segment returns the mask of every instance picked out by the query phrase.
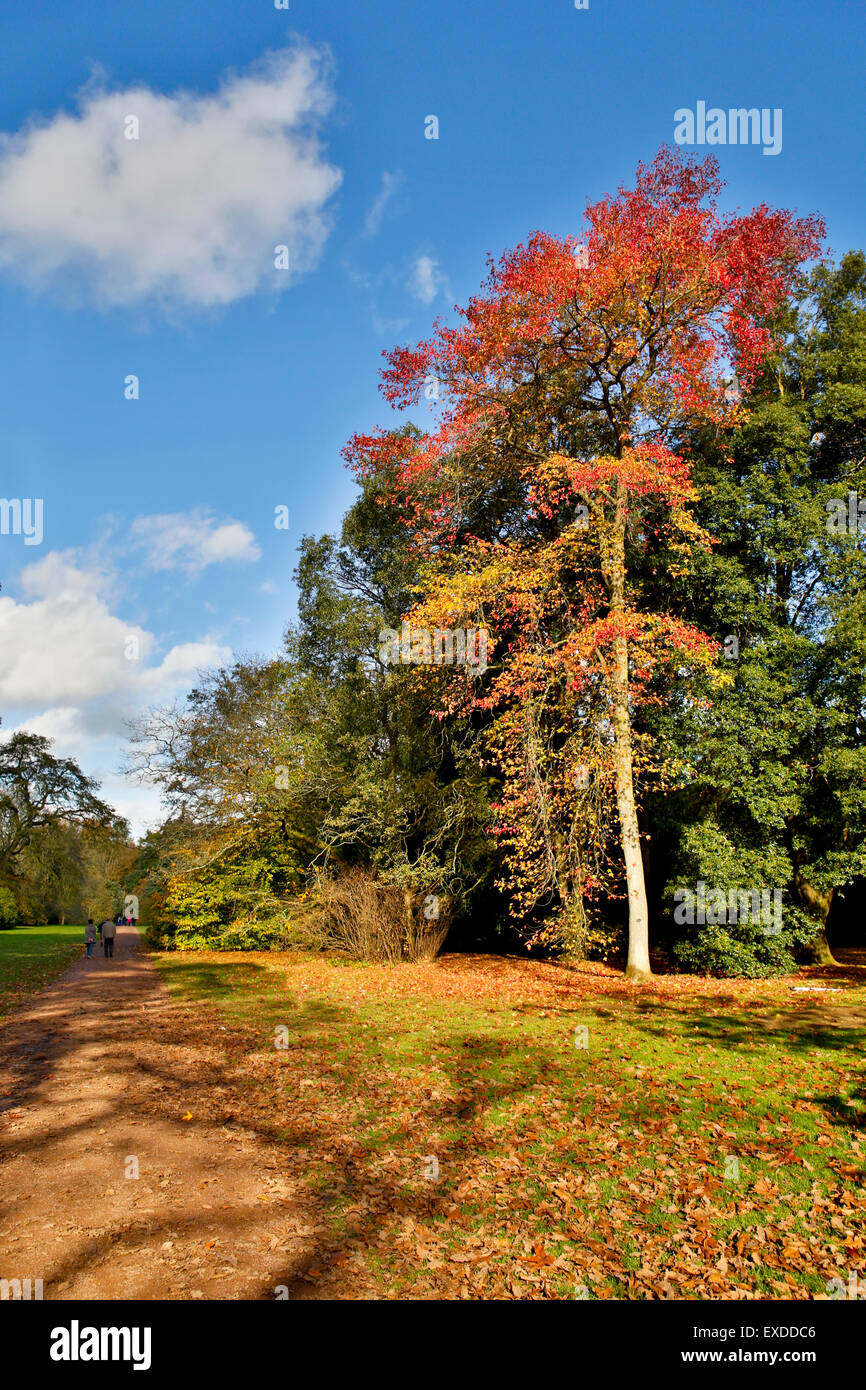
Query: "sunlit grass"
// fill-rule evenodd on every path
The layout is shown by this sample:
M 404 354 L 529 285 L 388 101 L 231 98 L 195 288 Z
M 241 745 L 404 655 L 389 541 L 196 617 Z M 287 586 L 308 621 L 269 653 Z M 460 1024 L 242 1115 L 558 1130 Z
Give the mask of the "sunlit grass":
M 638 1297 L 628 1282 L 642 1269 L 661 1283 L 681 1261 L 678 1290 L 708 1296 L 701 1271 L 712 1270 L 720 1288 L 735 1287 L 742 1296 L 807 1297 L 824 1289 L 829 1271 L 848 1267 L 856 1252 L 851 1242 L 864 1214 L 845 1206 L 844 1190 L 862 1183 L 862 1027 L 850 1020 L 866 999 L 866 989 L 849 987 L 839 1019 L 828 1001 L 816 1019 L 782 982 L 770 982 L 737 1001 L 696 980 L 673 994 L 598 990 L 583 994 L 579 981 L 513 962 L 514 977 L 487 969 L 484 958 L 423 968 L 382 968 L 259 954 L 195 960 L 164 954 L 158 965 L 176 997 L 212 1006 L 246 1034 L 256 1086 L 280 1140 L 301 1147 L 309 1184 L 332 1198 L 324 1210 L 335 1234 L 344 1233 L 351 1201 L 334 1152 L 352 1149 L 370 1187 L 386 1182 L 394 1214 L 405 1208 L 438 1235 L 444 1267 L 481 1238 L 502 1244 L 471 1277 L 494 1287 L 522 1260 L 542 1278 L 546 1296 L 572 1296 L 573 1274 L 544 1261 L 579 1262 L 586 1243 L 601 1253 L 605 1274 L 591 1273 L 592 1296 Z M 402 1248 L 385 1244 L 366 1267 L 380 1294 L 409 1287 L 417 1277 Z M 424 1181 L 424 1160 L 438 1155 L 440 1179 Z M 274 1048 L 275 1028 L 288 1029 L 288 1049 Z M 588 1028 L 588 1048 L 575 1047 L 577 1025 Z M 428 1277 L 443 1278 L 436 1261 Z
M 30 994 L 42 988 L 61 973 L 76 959 L 84 954 L 83 925 L 16 927 L 0 931 L 0 1017 L 21 1002 Z

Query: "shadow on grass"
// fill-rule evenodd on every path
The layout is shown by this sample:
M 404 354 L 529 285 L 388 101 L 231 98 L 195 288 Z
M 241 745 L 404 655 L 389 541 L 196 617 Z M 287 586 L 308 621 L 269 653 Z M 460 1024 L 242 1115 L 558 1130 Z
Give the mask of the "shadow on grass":
M 316 1297 L 317 1270 L 332 1270 L 328 1296 L 352 1297 L 351 1275 L 340 1268 L 360 1246 L 373 1249 L 397 1213 L 420 1222 L 444 1216 L 453 1206 L 465 1155 L 499 1154 L 501 1141 L 495 1132 L 482 1136 L 477 1125 L 487 1108 L 518 1099 L 533 1088 L 548 1064 L 541 1060 L 528 1077 L 516 1058 L 521 1040 L 494 1038 L 460 1025 L 446 1037 L 430 1038 L 447 1098 L 413 1091 L 411 1107 L 394 1103 L 387 1089 L 378 1086 L 378 1068 L 383 1068 L 388 1022 L 380 1018 L 370 1029 L 359 1029 L 358 1008 L 317 999 L 306 1000 L 280 976 L 278 988 L 269 987 L 267 966 L 244 960 L 205 961 L 172 959 L 166 975 L 181 987 L 169 995 L 183 1004 L 185 1012 L 177 1015 L 177 1041 L 201 1050 L 195 1066 L 199 1118 L 253 1135 L 284 1154 L 301 1186 L 303 1204 L 325 1228 L 316 1243 L 288 1256 L 281 1272 L 259 1284 L 258 1299 L 272 1301 L 277 1287 L 287 1286 L 290 1299 Z M 189 1066 L 172 1055 L 172 1022 L 162 1020 L 157 1057 L 139 1057 L 137 1065 L 159 1088 L 190 1084 Z M 441 1182 L 423 1180 L 427 1155 L 432 1152 L 441 1167 Z M 288 1028 L 288 1047 L 275 1049 L 272 1029 L 281 1024 Z M 130 1042 L 154 1038 L 145 1020 L 128 1034 Z M 396 1171 L 388 1169 L 388 1152 L 401 1154 Z M 429 1129 L 448 1137 L 435 1142 L 422 1138 Z M 416 1166 L 407 1175 L 406 1158 L 416 1151 Z M 391 1056 L 387 1064 L 393 1076 L 401 1064 Z M 412 1028 L 399 1021 L 393 1029 L 402 1033 Z M 407 1058 L 407 1074 L 418 1062 Z
M 838 1093 L 817 1097 L 824 1107 L 831 1121 L 847 1129 L 856 1128 L 866 1132 L 866 1083 L 848 1097 Z
M 179 962 L 172 959 L 169 984 L 180 979 L 180 993 L 188 998 L 190 994 L 204 1004 L 224 1004 L 231 1014 L 233 1002 L 247 1004 L 251 993 L 259 993 L 263 1021 L 272 1027 L 282 1023 L 292 1032 L 310 1032 L 340 1023 L 351 1015 L 351 1011 L 324 1001 L 299 999 L 288 992 L 280 997 L 266 989 L 266 981 L 270 973 L 267 967 L 254 962 L 236 960 L 198 962 L 194 960 Z M 245 1023 L 248 1011 L 245 1007 L 236 1011 Z M 273 1037 L 268 1037 L 262 1046 L 273 1046 Z
M 374 1251 L 383 1236 L 390 1240 L 395 1214 L 422 1223 L 444 1217 L 464 1200 L 458 1190 L 465 1156 L 501 1158 L 502 1142 L 495 1129 L 483 1133 L 479 1122 L 489 1108 L 519 1101 L 535 1088 L 548 1063 L 538 1056 L 531 1068 L 517 1062 L 524 1040 L 490 1036 L 458 1021 L 445 1036 L 434 1036 L 430 1044 L 450 1095 L 446 1100 L 417 1088 L 396 1106 L 376 1070 L 384 1067 L 386 1022 L 361 1030 L 357 1008 L 303 997 L 258 961 L 233 958 L 216 961 L 173 956 L 164 977 L 181 987 L 152 1018 L 144 1006 L 165 998 L 152 974 L 143 977 L 134 1005 L 107 1009 L 96 974 L 83 982 L 83 997 L 93 1027 L 88 1040 L 115 1046 L 122 1035 L 125 1065 L 130 1073 L 130 1094 L 118 1097 L 113 1113 L 139 1117 L 151 1103 L 164 1121 L 176 1088 L 178 1128 L 191 1081 L 200 1093 L 196 1122 L 254 1135 L 292 1164 L 304 1204 L 330 1228 L 314 1243 L 287 1254 L 280 1272 L 261 1279 L 257 1297 L 272 1301 L 277 1286 L 286 1285 L 291 1298 L 317 1297 L 318 1270 L 328 1280 L 326 1296 L 351 1297 L 357 1292 L 350 1264 L 359 1248 Z M 638 999 L 624 1010 L 619 1002 L 606 1011 L 648 1036 L 668 1043 L 672 1031 L 732 1052 L 781 1041 L 790 1050 L 860 1048 L 863 1031 L 787 1009 L 773 1020 L 765 1003 L 752 1013 L 749 1006 L 699 1014 L 664 1000 Z M 70 1045 L 46 1018 L 37 1056 L 21 1054 L 21 1083 L 37 1098 L 40 1077 Z M 417 1170 L 388 1169 L 386 1148 L 417 1157 Z M 854 1112 L 837 1096 L 822 1101 L 839 1123 L 851 1124 Z M 427 1146 L 440 1165 L 441 1182 L 423 1181 Z M 130 1221 L 115 1234 L 132 1248 L 142 1240 L 138 1224 Z M 88 1251 L 76 1249 L 55 1277 L 89 1264 Z M 261 1228 L 259 1213 L 233 1215 L 234 1231 Z M 274 1048 L 272 1027 L 288 1025 L 290 1046 L 282 1055 Z M 157 1085 L 153 1096 L 134 1089 L 136 1071 Z M 273 1084 L 258 1089 L 263 1063 L 266 1082 L 286 1082 L 286 1092 L 276 1096 Z M 357 1101 L 362 1117 L 354 1123 L 344 1103 Z M 187 1214 L 191 1224 L 206 1222 L 193 1203 Z M 573 1002 L 603 1015 L 596 999 Z M 374 1132 L 378 1105 L 385 1140 Z M 428 1129 L 449 1136 L 433 1142 L 425 1137 Z M 405 1033 L 408 1025 L 397 1021 L 393 1030 Z M 407 1074 L 417 1064 L 407 1058 Z
M 758 1009 L 744 1005 L 738 1013 L 678 1009 L 667 1003 L 662 1005 L 641 1000 L 628 1016 L 634 1027 L 646 1035 L 669 1041 L 671 1031 L 678 1031 L 683 1041 L 698 1040 L 714 1046 L 741 1053 L 744 1047 L 771 1047 L 783 1045 L 785 1050 L 798 1054 L 811 1054 L 818 1050 L 857 1052 L 862 1049 L 864 1033 L 862 1022 L 850 1018 L 851 1010 L 845 1012 L 845 1021 L 835 1022 L 810 1010 L 777 1009 L 773 1014 L 763 1003 Z
M 182 978 L 184 989 L 203 995 L 220 999 L 227 998 L 234 994 L 247 995 L 250 989 L 258 980 L 259 976 L 267 974 L 266 967 L 255 962 L 231 960 L 218 962 L 181 959 L 173 955 L 170 966 L 169 985 L 172 978 Z
M 327 1272 L 330 1279 L 324 1297 L 348 1298 L 359 1292 L 352 1284 L 352 1275 L 341 1268 L 359 1248 L 375 1252 L 380 1240 L 396 1216 L 422 1225 L 453 1214 L 460 1208 L 459 1181 L 467 1153 L 476 1163 L 486 1155 L 501 1157 L 502 1138 L 494 1131 L 482 1137 L 477 1125 L 485 1111 L 500 1104 L 517 1101 L 537 1086 L 538 1071 L 529 1078 L 477 1075 L 481 1067 L 500 1066 L 512 1049 L 508 1044 L 482 1036 L 468 1036 L 455 1045 L 436 1041 L 436 1058 L 455 1094 L 447 1101 L 431 1097 L 417 1102 L 410 1120 L 389 1120 L 387 1148 L 405 1153 L 417 1148 L 417 1173 L 408 1179 L 405 1170 L 392 1175 L 381 1163 L 372 1173 L 363 1161 L 368 1154 L 337 1122 L 324 1132 L 318 1130 L 320 1145 L 335 1155 L 327 1188 L 319 1194 L 319 1217 L 323 1220 L 348 1206 L 353 1215 L 341 1221 L 342 1231 L 327 1235 L 302 1260 L 288 1265 L 277 1284 L 287 1287 L 289 1299 L 317 1298 L 317 1281 Z M 352 1091 L 356 1078 L 364 1083 L 364 1059 L 360 1056 L 353 1076 L 341 1073 L 340 1081 Z M 452 1138 L 431 1143 L 420 1138 L 426 1128 L 452 1132 Z M 421 1176 L 430 1156 L 437 1160 L 439 1179 L 426 1181 Z M 311 1048 L 305 1059 L 309 1067 L 324 1062 Z M 272 1290 L 261 1290 L 261 1299 L 274 1297 Z M 425 1277 L 423 1262 L 416 1270 L 416 1277 Z
M 414 1092 L 411 1118 L 405 1119 L 406 1104 L 393 1104 L 383 1086 L 381 1130 L 365 1120 L 360 1128 L 346 1121 L 345 1112 L 329 1113 L 329 1096 L 335 1093 L 376 1102 L 369 1075 L 382 1057 L 388 1025 L 380 1020 L 369 1033 L 358 1033 L 357 1009 L 302 1006 L 286 1020 L 297 1035 L 295 1061 L 318 1103 L 311 1118 L 294 1110 L 289 1096 L 280 1108 L 282 1129 L 265 1122 L 260 1132 L 292 1148 L 306 1149 L 309 1174 L 319 1165 L 320 1187 L 310 1192 L 320 1220 L 331 1225 L 314 1246 L 291 1258 L 276 1283 L 286 1286 L 290 1299 L 364 1296 L 351 1267 L 358 1252 L 375 1255 L 380 1242 L 395 1238 L 395 1217 L 422 1225 L 452 1215 L 466 1203 L 458 1188 L 465 1159 L 501 1158 L 502 1140 L 494 1128 L 484 1133 L 479 1122 L 489 1109 L 518 1102 L 533 1091 L 550 1064 L 540 1055 L 529 1069 L 516 1056 L 526 1047 L 522 1036 L 490 1038 L 470 1024 L 456 1026 L 447 1038 L 435 1036 L 430 1045 L 451 1095 L 448 1100 Z M 713 1046 L 720 1052 L 741 1056 L 744 1049 L 778 1048 L 808 1057 L 819 1049 L 858 1054 L 864 1033 L 856 1011 L 842 1006 L 837 1023 L 814 1005 L 791 1008 L 730 996 L 708 999 L 706 1012 L 677 1006 L 671 999 L 633 999 L 624 1009 L 620 1000 L 606 1006 L 596 997 L 572 1001 L 564 1011 L 553 1005 L 549 1013 L 584 1011 L 621 1020 L 647 1036 L 667 1045 L 672 1036 Z M 840 1097 L 808 1097 L 850 1127 L 854 1113 Z M 422 1182 L 423 1146 L 428 1144 L 441 1170 L 441 1182 Z M 267 997 L 261 1004 L 268 1019 L 287 1004 Z M 539 1005 L 515 1005 L 509 1011 L 536 1017 Z M 417 1150 L 418 1170 L 407 1174 L 405 1159 Z M 349 1041 L 349 1057 L 335 1065 L 335 1056 Z M 386 1149 L 402 1156 L 389 1172 Z M 448 1137 L 434 1142 L 424 1137 L 428 1130 Z M 422 1254 L 415 1277 L 424 1279 L 426 1271 Z M 261 1287 L 260 1298 L 274 1298 L 273 1287 Z M 854 982 L 863 983 L 862 968 L 851 972 Z M 396 1021 L 394 1031 L 406 1031 L 406 1025 Z M 531 1164 L 531 1156 L 524 1152 L 520 1162 Z

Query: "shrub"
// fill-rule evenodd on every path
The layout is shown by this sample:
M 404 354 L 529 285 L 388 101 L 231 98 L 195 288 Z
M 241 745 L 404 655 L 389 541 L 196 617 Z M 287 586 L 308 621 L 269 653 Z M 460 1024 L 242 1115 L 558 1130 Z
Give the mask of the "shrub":
M 759 978 L 792 972 L 796 967 L 796 957 L 803 944 L 815 935 L 815 926 L 795 903 L 791 903 L 790 863 L 782 849 L 772 843 L 745 844 L 733 841 L 718 825 L 700 821 L 682 830 L 674 874 L 666 887 L 665 898 L 676 901 L 675 889 L 695 895 L 699 882 L 704 883 L 707 896 L 706 916 L 720 916 L 719 923 L 678 920 L 673 903 L 671 907 L 673 958 L 680 969 L 722 977 Z M 728 912 L 710 912 L 711 894 L 720 893 L 727 900 L 732 890 L 775 894 L 778 889 L 784 896 L 779 933 L 764 930 L 768 923 L 728 920 Z
M 334 876 L 319 874 L 303 907 L 296 917 L 295 943 L 344 952 L 359 961 L 376 962 L 420 961 L 433 959 L 441 948 L 448 933 L 450 918 L 447 902 L 436 899 L 437 916 L 428 915 L 430 906 L 409 891 L 381 881 L 371 870 L 350 866 Z
M 236 920 L 228 924 L 215 924 L 210 928 L 200 929 L 187 925 L 181 926 L 153 924 L 146 931 L 148 943 L 157 949 L 189 951 L 201 950 L 250 951 L 283 950 L 288 946 L 285 917 L 277 915 L 259 920 L 252 918 Z
M 20 919 L 18 904 L 10 888 L 6 885 L 0 883 L 0 929 L 5 929 L 17 924 Z
M 673 956 L 678 966 L 687 971 L 721 977 L 760 978 L 795 972 L 798 953 L 815 935 L 815 923 L 796 905 L 785 904 L 782 929 L 778 934 L 767 933 L 761 925 L 748 922 L 691 925 L 684 929 L 690 933 L 673 943 Z
M 422 898 L 406 889 L 383 881 L 368 869 L 351 866 L 334 875 L 318 874 L 307 893 L 261 916 L 248 912 L 223 922 L 202 885 L 194 885 L 184 894 L 174 886 L 146 931 L 148 943 L 160 950 L 295 950 L 343 952 L 356 960 L 370 962 L 416 962 L 435 958 L 448 933 L 451 917 L 448 900 Z
M 743 978 L 760 978 L 793 972 L 796 966 L 789 939 L 764 935 L 760 929 L 746 924 L 720 924 L 693 927 L 694 936 L 674 943 L 673 954 L 677 965 L 685 971 L 720 977 Z

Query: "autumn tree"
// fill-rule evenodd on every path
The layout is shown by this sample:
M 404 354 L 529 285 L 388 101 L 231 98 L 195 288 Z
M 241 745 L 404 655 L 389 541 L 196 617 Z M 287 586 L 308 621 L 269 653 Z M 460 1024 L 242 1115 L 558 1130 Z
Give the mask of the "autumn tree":
M 638 577 L 657 548 L 682 554 L 707 541 L 690 514 L 695 495 L 681 440 L 696 424 L 729 421 L 739 409 L 731 377 L 747 387 L 774 344 L 771 325 L 804 260 L 817 253 L 822 224 L 761 206 L 747 215 L 720 214 L 718 164 L 663 150 L 650 166 L 639 166 L 635 185 L 588 206 L 582 239 L 538 233 L 491 265 L 485 287 L 460 313 L 457 327 L 436 325 L 430 340 L 389 353 L 382 391 L 397 410 L 436 398 L 437 420 L 420 439 L 401 429 L 353 437 L 346 454 L 361 476 L 388 476 L 394 504 L 407 509 L 423 567 L 423 614 L 451 624 L 469 615 L 491 625 L 497 662 L 487 681 L 469 685 L 469 701 L 497 712 L 511 774 L 524 782 L 523 812 L 534 803 L 536 820 L 549 819 L 544 780 L 532 782 L 532 710 L 545 701 L 572 701 L 557 747 L 594 745 L 594 776 L 611 790 L 630 918 L 627 975 L 636 981 L 650 976 L 648 913 L 638 818 L 635 713 L 663 670 L 712 666 L 716 644 L 658 603 L 650 607 Z M 593 880 L 578 867 L 563 887 L 574 898 Z M 574 819 L 568 787 L 557 789 L 560 814 Z

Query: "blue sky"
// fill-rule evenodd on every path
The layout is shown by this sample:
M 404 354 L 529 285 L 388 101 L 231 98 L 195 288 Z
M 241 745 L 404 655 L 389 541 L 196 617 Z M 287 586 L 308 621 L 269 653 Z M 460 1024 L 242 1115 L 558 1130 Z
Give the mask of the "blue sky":
M 119 773 L 125 717 L 185 693 L 198 669 L 241 652 L 274 650 L 295 607 L 291 573 L 300 536 L 336 528 L 354 493 L 339 452 L 351 433 L 390 419 L 376 388 L 382 349 L 421 337 L 479 286 L 486 260 L 536 229 L 579 233 L 585 201 L 612 191 L 673 137 L 678 107 L 782 109 L 782 152 L 766 156 L 759 145 L 717 146 L 729 208 L 762 202 L 825 214 L 832 253 L 863 245 L 863 17 L 855 0 L 733 0 L 718 6 L 688 0 L 593 0 L 581 11 L 569 0 L 370 0 L 291 0 L 288 12 L 265 0 L 107 5 L 77 0 L 47 0 L 6 9 L 0 58 L 0 498 L 44 499 L 43 541 L 0 534 L 0 706 L 4 729 L 37 728 L 104 782 L 107 796 L 141 829 L 158 815 L 154 792 L 126 784 Z M 290 270 L 274 268 L 274 247 L 289 245 Z M 290 509 L 289 531 L 273 527 L 277 506 Z M 439 118 L 439 139 L 424 138 L 429 115 Z M 129 375 L 139 378 L 139 399 L 124 398 Z M 139 121 L 138 140 L 124 138 L 130 114 Z

